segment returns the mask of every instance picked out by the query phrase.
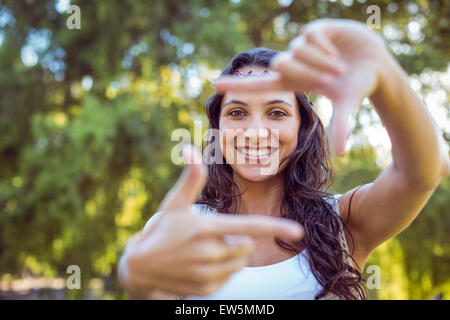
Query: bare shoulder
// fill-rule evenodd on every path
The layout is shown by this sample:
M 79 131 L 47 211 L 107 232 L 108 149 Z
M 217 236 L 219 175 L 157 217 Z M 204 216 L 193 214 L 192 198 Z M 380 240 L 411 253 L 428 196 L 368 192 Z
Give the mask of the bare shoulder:
M 338 205 L 341 216 L 345 224 L 349 225 L 353 224 L 357 218 L 355 216 L 357 213 L 355 209 L 356 205 L 354 204 L 359 202 L 361 196 L 366 189 L 370 187 L 371 184 L 365 184 L 356 187 L 346 192 L 339 196 L 338 201 Z

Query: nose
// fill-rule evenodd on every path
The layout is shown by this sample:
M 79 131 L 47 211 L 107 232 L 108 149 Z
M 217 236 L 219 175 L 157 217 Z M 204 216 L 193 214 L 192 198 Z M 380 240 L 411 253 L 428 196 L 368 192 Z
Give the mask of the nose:
M 244 133 L 244 137 L 248 140 L 249 140 L 250 144 L 260 144 L 267 143 L 267 139 L 269 136 L 269 131 L 264 124 L 264 122 L 260 119 L 256 117 L 255 117 L 251 122 L 247 128 Z
M 263 138 L 267 138 L 269 134 L 269 130 L 265 128 L 260 128 L 254 129 L 256 128 L 247 128 L 244 133 L 244 136 L 247 138 L 254 138 L 258 139 Z
M 267 137 L 269 132 L 265 123 L 263 118 L 258 116 L 254 116 L 251 120 L 247 127 L 245 136 L 248 137 L 256 137 L 254 136 L 261 137 Z

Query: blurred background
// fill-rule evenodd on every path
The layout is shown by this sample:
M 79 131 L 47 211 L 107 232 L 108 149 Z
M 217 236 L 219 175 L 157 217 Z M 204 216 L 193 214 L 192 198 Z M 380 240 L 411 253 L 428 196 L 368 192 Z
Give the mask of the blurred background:
M 117 279 L 117 263 L 127 240 L 144 226 L 182 169 L 170 162 L 171 150 L 178 142 L 171 142 L 171 132 L 178 127 L 193 130 L 195 120 L 208 127 L 202 104 L 214 92 L 210 82 L 236 53 L 258 45 L 282 51 L 306 22 L 322 17 L 353 19 L 365 23 L 374 12 L 367 13 L 368 5 L 378 5 L 381 25 L 373 30 L 383 35 L 392 53 L 410 76 L 411 85 L 423 99 L 446 138 L 450 139 L 450 1 L 440 0 L 392 1 L 338 0 L 331 1 L 293 0 L 207 0 L 100 0 L 0 0 L 0 299 L 126 299 Z M 408 229 L 376 250 L 365 267 L 375 265 L 381 272 L 379 289 L 369 289 L 370 299 L 450 299 L 450 180 L 445 179 L 420 215 Z M 372 181 L 391 160 L 389 139 L 372 105 L 365 99 L 356 120 L 350 142 L 353 149 L 346 157 L 335 159 L 336 179 L 332 192 L 342 193 L 358 185 Z M 331 115 L 331 102 L 324 98 L 312 96 L 315 108 L 327 125 Z M 69 265 L 78 265 L 81 272 L 81 289 L 67 289 L 67 281 L 72 274 L 66 272 Z M 80 29 L 69 29 L 66 24 L 73 14 L 66 12 L 72 4 L 80 8 Z M 368 278 L 374 273 L 363 273 Z

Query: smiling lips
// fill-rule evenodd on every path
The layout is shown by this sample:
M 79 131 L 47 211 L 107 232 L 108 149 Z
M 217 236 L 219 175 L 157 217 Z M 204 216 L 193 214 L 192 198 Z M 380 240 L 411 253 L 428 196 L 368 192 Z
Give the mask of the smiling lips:
M 247 158 L 260 159 L 264 159 L 269 157 L 275 152 L 279 149 L 277 148 L 268 147 L 260 148 L 236 147 L 237 151 Z

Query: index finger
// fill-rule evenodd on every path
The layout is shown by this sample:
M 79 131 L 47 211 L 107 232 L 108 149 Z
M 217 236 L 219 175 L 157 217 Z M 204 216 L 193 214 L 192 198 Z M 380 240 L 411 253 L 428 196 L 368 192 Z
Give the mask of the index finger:
M 232 91 L 243 92 L 241 91 L 251 92 L 266 91 L 270 90 L 274 91 L 290 89 L 286 87 L 289 85 L 284 82 L 278 73 L 262 78 L 246 78 L 242 79 L 231 76 L 224 76 L 214 81 L 214 85 L 218 92 Z
M 304 235 L 304 229 L 298 222 L 284 218 L 273 217 L 254 215 L 235 215 L 221 214 L 212 217 L 208 226 L 208 233 L 218 236 L 231 235 L 247 235 L 252 237 L 275 236 L 288 238 L 294 240 L 300 240 Z

